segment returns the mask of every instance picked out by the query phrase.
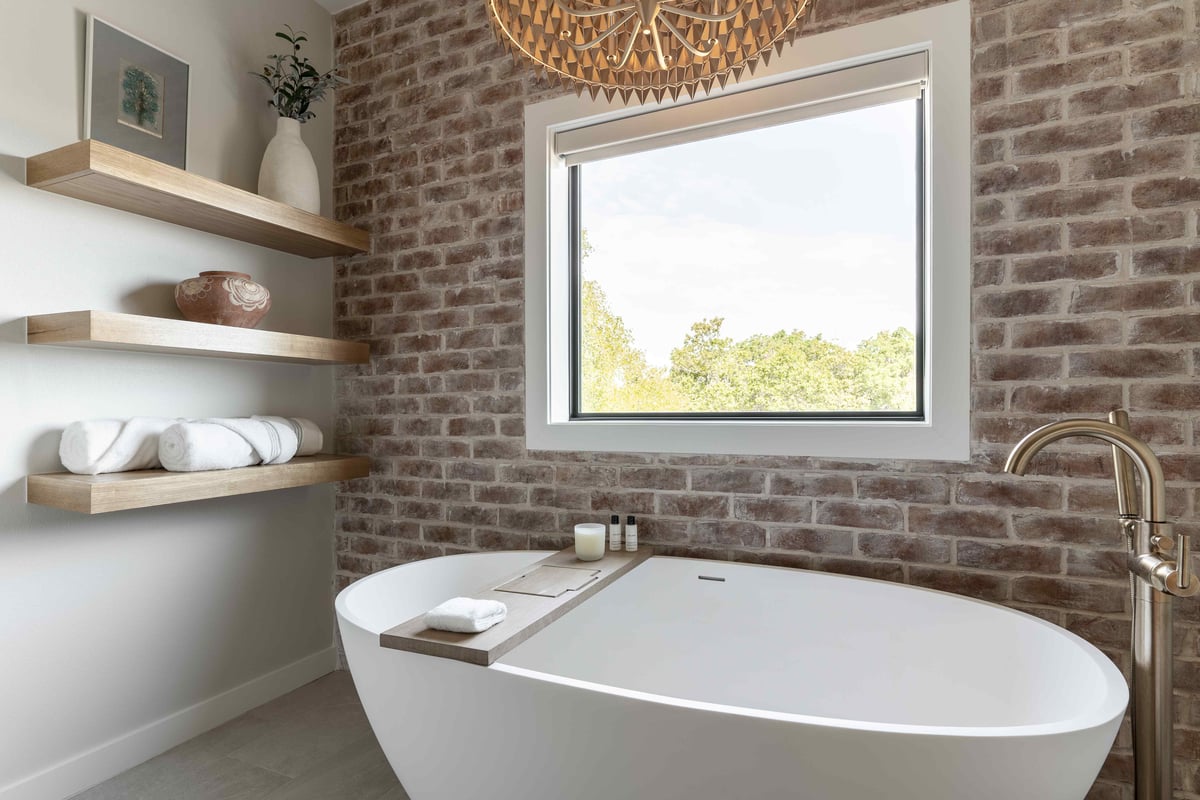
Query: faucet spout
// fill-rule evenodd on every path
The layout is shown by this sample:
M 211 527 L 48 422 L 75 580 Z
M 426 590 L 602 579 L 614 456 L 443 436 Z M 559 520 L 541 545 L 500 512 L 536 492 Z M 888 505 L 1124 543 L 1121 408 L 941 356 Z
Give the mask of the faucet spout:
M 1016 444 L 1005 463 L 1004 470 L 1010 474 L 1025 475 L 1032 458 L 1046 446 L 1061 439 L 1073 437 L 1088 437 L 1101 440 L 1119 449 L 1131 459 L 1139 474 L 1141 486 L 1141 515 L 1146 522 L 1165 523 L 1165 480 L 1161 464 L 1158 458 L 1146 443 L 1123 428 L 1107 422 L 1085 419 L 1067 419 L 1042 426 L 1029 433 Z

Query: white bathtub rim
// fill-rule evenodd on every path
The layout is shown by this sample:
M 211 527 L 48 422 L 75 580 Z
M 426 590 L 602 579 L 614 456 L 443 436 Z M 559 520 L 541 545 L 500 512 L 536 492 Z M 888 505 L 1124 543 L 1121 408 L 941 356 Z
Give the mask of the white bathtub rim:
M 1104 700 L 1095 707 L 1081 714 L 1052 722 L 1004 726 L 943 726 L 879 722 L 783 712 L 695 700 L 623 688 L 505 664 L 499 661 L 482 668 L 586 691 L 680 708 L 811 726 L 872 732 L 939 737 L 1002 738 L 1052 736 L 1107 727 L 1123 717 L 1129 701 L 1129 691 L 1123 675 L 1107 656 L 1083 638 L 1064 628 L 1022 611 L 950 592 L 862 577 L 768 565 L 727 562 L 733 566 L 761 567 L 798 572 L 810 572 L 840 579 L 885 583 L 917 591 L 942 595 L 1020 616 L 1071 640 L 1101 671 L 1107 690 Z M 365 577 L 345 588 L 336 596 L 335 605 L 338 616 L 376 638 L 382 631 L 374 631 L 348 610 L 349 597 L 353 590 L 367 582 L 441 558 L 477 558 L 503 553 L 525 552 L 548 555 L 555 551 L 487 551 L 446 556 L 405 563 Z M 652 558 L 694 561 L 706 561 L 692 558 L 656 555 Z M 405 653 L 418 658 L 437 658 L 421 654 Z
M 508 665 L 497 662 L 486 669 L 557 684 L 586 691 L 593 691 L 629 699 L 686 709 L 733 715 L 742 717 L 827 728 L 834 728 L 867 732 L 957 738 L 1004 738 L 1050 736 L 1066 733 L 1073 733 L 1105 727 L 1124 714 L 1124 706 L 1112 717 L 1103 720 L 1097 714 L 1086 714 L 1069 720 L 1019 726 L 935 726 L 877 722 L 781 712 L 700 701 L 626 689 Z

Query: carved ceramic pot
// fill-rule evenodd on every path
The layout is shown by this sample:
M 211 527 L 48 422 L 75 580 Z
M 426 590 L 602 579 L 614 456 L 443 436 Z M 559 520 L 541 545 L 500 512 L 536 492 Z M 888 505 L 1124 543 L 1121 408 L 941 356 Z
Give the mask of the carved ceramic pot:
M 191 321 L 249 328 L 255 327 L 271 308 L 270 292 L 263 286 L 255 282 L 245 273 L 222 271 L 203 271 L 198 276 L 184 280 L 175 287 L 175 298 L 177 306 L 185 318 Z

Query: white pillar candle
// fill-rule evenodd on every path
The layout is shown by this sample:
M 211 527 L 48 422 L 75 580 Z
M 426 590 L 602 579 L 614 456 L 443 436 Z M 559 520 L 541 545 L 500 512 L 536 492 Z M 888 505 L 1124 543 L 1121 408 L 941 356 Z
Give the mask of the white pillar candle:
M 575 550 L 578 559 L 584 561 L 593 561 L 601 559 L 604 555 L 605 545 L 606 529 L 604 525 L 596 523 L 581 523 L 574 526 L 575 542 Z

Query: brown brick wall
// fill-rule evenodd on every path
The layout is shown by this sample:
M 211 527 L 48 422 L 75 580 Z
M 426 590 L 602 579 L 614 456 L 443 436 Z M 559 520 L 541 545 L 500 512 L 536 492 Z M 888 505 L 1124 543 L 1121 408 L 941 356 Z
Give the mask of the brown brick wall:
M 1197 0 L 977 0 L 974 4 L 974 305 L 973 456 L 970 463 L 532 452 L 523 445 L 522 112 L 524 104 L 558 94 L 506 60 L 492 38 L 482 0 L 370 0 L 336 18 L 338 56 L 354 83 L 338 93 L 335 190 L 338 217 L 373 231 L 374 254 L 339 261 L 336 278 L 338 333 L 372 342 L 372 364 L 343 370 L 339 382 L 339 448 L 373 457 L 374 477 L 346 484 L 337 499 L 338 584 L 406 560 L 477 549 L 562 547 L 575 521 L 603 520 L 611 511 L 639 514 L 642 540 L 671 553 L 809 568 L 906 582 L 998 601 L 1061 624 L 1093 641 L 1128 669 L 1128 602 L 1106 448 L 1062 445 L 1038 457 L 1032 477 L 1004 478 L 998 468 L 1012 442 L 1036 425 L 1067 415 L 1100 416 L 1119 404 L 1131 407 L 1136 429 L 1164 456 L 1170 511 L 1195 530 L 1200 481 L 1200 247 L 1196 238 L 1200 195 Z M 1200 799 L 1200 600 L 1177 603 L 1177 796 Z M 938 0 L 818 0 L 811 32 L 934 5 Z M 1131 798 L 1129 733 L 1124 729 L 1092 797 Z

